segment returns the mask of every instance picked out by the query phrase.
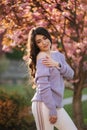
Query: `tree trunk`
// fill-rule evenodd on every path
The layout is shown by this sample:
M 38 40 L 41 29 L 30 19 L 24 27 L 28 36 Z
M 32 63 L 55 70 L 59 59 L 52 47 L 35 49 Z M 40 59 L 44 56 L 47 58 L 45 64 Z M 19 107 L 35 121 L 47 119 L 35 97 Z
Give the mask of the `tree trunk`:
M 82 94 L 80 90 L 78 93 L 78 89 L 75 87 L 77 89 L 74 90 L 73 101 L 73 114 L 75 123 L 78 129 L 79 130 L 84 130 L 84 124 L 83 117 L 82 108 L 82 104 L 81 100 Z M 79 87 L 78 86 L 78 88 L 79 88 Z

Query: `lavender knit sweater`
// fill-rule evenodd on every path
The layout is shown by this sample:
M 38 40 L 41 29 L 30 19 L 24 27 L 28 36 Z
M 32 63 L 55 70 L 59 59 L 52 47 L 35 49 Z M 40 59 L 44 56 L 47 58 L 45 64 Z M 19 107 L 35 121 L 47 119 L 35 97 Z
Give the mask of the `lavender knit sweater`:
M 52 52 L 51 56 L 53 60 L 57 61 L 61 64 L 61 68 L 59 69 L 58 69 L 55 67 L 48 67 L 42 64 L 42 59 L 40 59 L 37 61 L 36 68 L 35 82 L 37 86 L 35 95 L 34 96 L 32 100 L 33 101 L 37 101 L 44 102 L 47 107 L 48 107 L 49 111 L 49 115 L 55 115 L 57 114 L 56 110 L 57 106 L 58 108 L 63 107 L 62 100 L 63 100 L 64 88 L 64 78 L 68 79 L 68 80 L 73 78 L 74 72 L 68 64 L 66 63 L 64 55 L 62 53 L 54 51 L 55 52 Z

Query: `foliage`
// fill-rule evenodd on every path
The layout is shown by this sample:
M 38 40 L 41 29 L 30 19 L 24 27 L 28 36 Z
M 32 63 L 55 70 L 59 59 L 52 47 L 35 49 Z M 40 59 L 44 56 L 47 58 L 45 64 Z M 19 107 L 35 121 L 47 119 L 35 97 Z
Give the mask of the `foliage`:
M 10 96 L 8 97 L 12 100 L 15 100 L 18 105 L 19 103 L 20 108 L 23 108 L 25 106 L 30 106 L 31 104 L 31 100 L 34 94 L 35 89 L 34 91 L 31 87 L 31 85 L 24 84 L 18 85 L 14 85 L 4 84 L 4 86 L 2 85 L 0 85 L 0 98 L 4 97 L 2 95 L 2 93 L 7 93 L 5 94 Z
M 4 56 L 6 55 L 2 55 L 0 58 L 0 73 L 4 72 L 8 67 L 9 65 L 9 60 Z
M 16 124 L 14 123 L 18 123 L 16 121 L 18 120 L 16 120 L 18 117 L 18 107 L 15 103 L 8 99 L 4 100 L 6 99 L 2 100 L 0 100 L 0 125 L 3 126 L 8 127 L 6 128 L 11 127 L 12 127 Z M 8 120 L 9 119 L 11 120 Z
M 22 59 L 22 58 L 24 54 L 24 52 L 14 48 L 12 51 L 13 52 L 9 52 L 5 53 L 6 57 L 12 60 L 18 60 Z
M 24 83 L 25 84 L 19 85 L 14 85 L 4 84 L 4 86 L 2 85 L 0 85 L 0 91 L 2 91 L 8 94 L 9 96 L 10 94 L 10 98 L 20 99 L 18 100 L 21 107 L 21 104 L 23 108 L 24 105 L 29 106 L 31 105 L 31 100 L 34 94 L 35 90 L 33 89 L 32 89 L 31 85 L 28 85 Z
M 0 92 L 0 129 L 5 130 L 11 129 L 12 130 L 20 130 L 18 129 L 24 130 L 28 130 L 26 129 L 31 128 L 31 130 L 33 130 L 33 128 L 35 128 L 34 120 L 33 119 L 32 114 L 29 114 L 27 109 L 27 111 L 24 111 L 24 106 L 26 106 L 24 101 L 23 98 L 24 97 L 20 97 L 22 96 L 16 94 L 10 95 L 5 92 L 1 91 Z M 28 106 L 27 108 L 29 109 Z

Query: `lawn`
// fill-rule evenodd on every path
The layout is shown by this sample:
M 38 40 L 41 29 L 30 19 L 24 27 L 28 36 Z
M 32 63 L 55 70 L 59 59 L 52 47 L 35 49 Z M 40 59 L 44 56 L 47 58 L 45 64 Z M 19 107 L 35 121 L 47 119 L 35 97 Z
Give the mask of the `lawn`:
M 10 85 L 6 84 L 4 85 L 0 85 L 0 90 L 4 91 L 8 93 L 13 93 L 14 92 L 24 96 L 26 96 L 26 93 L 29 92 L 29 94 L 33 96 L 35 90 L 32 89 L 31 85 L 29 85 L 26 83 L 22 85 Z M 73 95 L 73 91 L 71 90 L 65 89 L 64 98 L 72 97 Z M 87 94 L 87 88 L 85 88 L 82 93 L 85 94 Z
M 4 84 L 6 85 L 0 85 L 0 92 L 2 92 L 6 93 L 10 95 L 18 95 L 23 98 L 24 102 L 25 100 L 25 105 L 31 105 L 31 100 L 35 90 L 33 90 L 31 86 L 27 84 L 19 85 L 10 85 L 6 84 L 8 85 Z
M 82 108 L 84 120 L 85 124 L 87 124 L 87 101 L 83 101 L 82 104 Z M 70 105 L 65 105 L 64 107 L 70 116 L 70 118 L 71 116 L 73 120 L 73 115 L 72 104 L 68 104 Z M 65 88 L 64 98 L 73 97 L 73 91 L 66 89 Z M 87 95 L 87 88 L 86 88 L 82 91 L 82 95 L 83 94 Z
M 73 91 L 68 89 L 65 89 L 64 98 L 73 97 Z M 86 94 L 87 96 L 87 88 L 85 88 L 84 90 L 83 88 L 82 94 Z
M 6 84 L 4 85 L 0 85 L 0 91 L 3 91 L 9 94 L 11 94 L 15 93 L 22 96 L 26 98 L 26 96 L 29 100 L 28 101 L 32 99 L 30 98 L 32 98 L 35 91 L 35 89 L 32 89 L 31 85 L 28 85 L 28 83 L 25 83 L 21 85 L 10 85 Z M 73 97 L 73 91 L 68 89 L 65 89 L 64 95 L 64 99 L 65 98 Z M 87 94 L 87 88 L 85 88 L 82 93 L 83 94 Z M 29 102 L 29 104 L 30 104 L 30 103 Z

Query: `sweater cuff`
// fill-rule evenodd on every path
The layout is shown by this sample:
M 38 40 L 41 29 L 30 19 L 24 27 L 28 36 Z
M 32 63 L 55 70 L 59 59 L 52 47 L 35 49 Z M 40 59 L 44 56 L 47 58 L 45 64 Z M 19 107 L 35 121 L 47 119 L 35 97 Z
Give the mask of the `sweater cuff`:
M 56 116 L 57 114 L 56 108 L 55 110 L 50 110 L 49 115 L 52 116 Z

